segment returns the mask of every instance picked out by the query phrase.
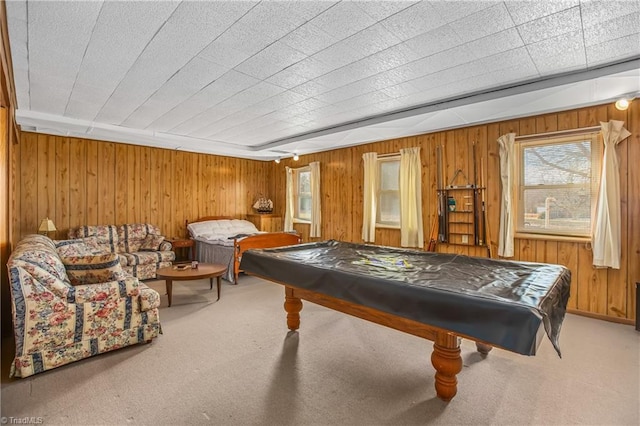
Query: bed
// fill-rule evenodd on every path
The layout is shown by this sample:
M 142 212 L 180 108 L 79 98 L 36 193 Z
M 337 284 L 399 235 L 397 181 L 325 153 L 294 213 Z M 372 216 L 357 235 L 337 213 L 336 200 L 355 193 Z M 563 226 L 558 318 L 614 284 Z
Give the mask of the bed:
M 228 265 L 227 272 L 221 277 L 231 283 L 237 283 L 238 276 L 241 271 L 240 266 L 242 255 L 246 250 L 257 248 L 272 248 L 293 245 L 301 243 L 301 238 L 297 233 L 277 232 L 260 232 L 252 222 L 225 216 L 206 216 L 186 223 L 187 230 L 191 239 L 195 240 L 195 258 L 198 262 Z

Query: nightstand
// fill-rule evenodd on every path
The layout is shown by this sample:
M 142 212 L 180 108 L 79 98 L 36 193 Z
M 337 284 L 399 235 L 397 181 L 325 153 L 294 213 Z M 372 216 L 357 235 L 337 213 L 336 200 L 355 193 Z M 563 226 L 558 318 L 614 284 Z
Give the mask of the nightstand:
M 194 259 L 194 253 L 195 241 L 191 239 L 186 239 L 178 237 L 175 237 L 166 239 L 167 241 L 171 242 L 173 248 L 176 253 L 176 262 L 183 261 L 190 261 Z M 176 249 L 189 249 L 186 256 L 179 259 L 178 257 L 178 253 Z
M 271 214 L 247 214 L 247 220 L 253 223 L 260 231 L 271 232 L 282 232 L 283 230 L 282 217 L 277 215 Z

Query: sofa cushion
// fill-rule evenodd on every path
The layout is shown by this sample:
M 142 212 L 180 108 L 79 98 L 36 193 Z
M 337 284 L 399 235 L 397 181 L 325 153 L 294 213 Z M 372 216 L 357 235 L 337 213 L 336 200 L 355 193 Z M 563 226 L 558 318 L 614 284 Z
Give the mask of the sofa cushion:
M 148 252 L 143 251 L 135 253 L 122 253 L 127 259 L 128 265 L 137 265 L 152 264 L 154 265 L 160 262 L 167 261 L 172 261 L 175 257 L 174 252 L 168 251 L 161 252 L 159 251 Z
M 121 267 L 117 254 L 113 253 L 65 257 L 61 259 L 67 270 L 67 274 L 72 285 L 94 284 L 120 280 L 124 278 L 124 274 Z
M 89 238 L 68 240 L 55 241 L 56 249 L 59 256 L 62 257 L 83 256 L 88 255 L 100 254 L 104 253 L 98 246 L 95 240 L 90 237 Z
M 157 235 L 151 234 L 147 234 L 147 235 L 140 246 L 139 251 L 158 251 L 162 242 L 164 241 L 164 236 Z
M 70 239 L 84 238 L 89 237 L 95 237 L 93 239 L 101 250 L 115 253 L 118 249 L 118 227 L 114 225 L 100 225 L 98 226 L 83 226 L 76 228 L 71 228 L 68 234 Z

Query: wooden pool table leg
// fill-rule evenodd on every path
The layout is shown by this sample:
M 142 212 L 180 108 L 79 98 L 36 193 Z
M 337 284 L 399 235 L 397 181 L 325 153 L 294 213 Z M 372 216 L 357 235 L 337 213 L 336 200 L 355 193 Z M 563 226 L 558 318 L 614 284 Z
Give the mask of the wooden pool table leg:
M 299 328 L 300 324 L 300 316 L 299 314 L 303 307 L 301 299 L 297 297 L 295 297 L 293 289 L 289 287 L 285 287 L 285 300 L 284 307 L 287 314 L 287 326 L 291 331 L 295 331 Z
M 435 385 L 437 396 L 444 401 L 449 401 L 457 394 L 457 380 L 456 376 L 462 369 L 462 359 L 460 355 L 459 339 L 456 335 L 442 331 L 438 331 L 434 344 L 434 349 L 431 356 L 432 364 L 436 370 L 435 379 Z

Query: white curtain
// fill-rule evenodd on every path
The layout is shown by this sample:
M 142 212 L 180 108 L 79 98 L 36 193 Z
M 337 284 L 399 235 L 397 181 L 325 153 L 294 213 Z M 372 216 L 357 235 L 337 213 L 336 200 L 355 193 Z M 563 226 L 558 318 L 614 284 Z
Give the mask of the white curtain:
M 632 134 L 623 127 L 624 121 L 612 120 L 608 122 L 600 122 L 604 141 L 604 153 L 602 161 L 601 177 L 592 235 L 593 265 L 597 267 L 608 267 L 616 269 L 620 269 L 621 245 L 621 223 L 619 161 L 615 148 L 618 143 Z
M 293 175 L 293 170 L 289 167 L 285 167 L 286 173 L 286 195 L 285 206 L 284 229 L 285 232 L 293 232 L 294 200 Z
M 422 216 L 421 187 L 421 180 L 422 168 L 420 158 L 420 147 L 400 149 L 401 156 L 400 167 L 400 205 L 401 247 L 424 247 L 424 242 Z
M 504 257 L 514 257 L 514 237 L 515 227 L 513 213 L 512 197 L 516 178 L 515 173 L 515 133 L 509 133 L 498 138 L 500 158 L 500 172 L 502 187 L 502 193 L 500 219 L 498 255 Z
M 377 153 L 371 152 L 363 154 L 364 166 L 364 191 L 363 220 L 362 237 L 365 242 L 375 242 L 377 200 L 378 174 Z
M 320 162 L 313 162 L 309 164 L 310 169 L 312 206 L 311 217 L 311 222 L 310 237 L 321 237 L 321 202 L 320 179 Z

